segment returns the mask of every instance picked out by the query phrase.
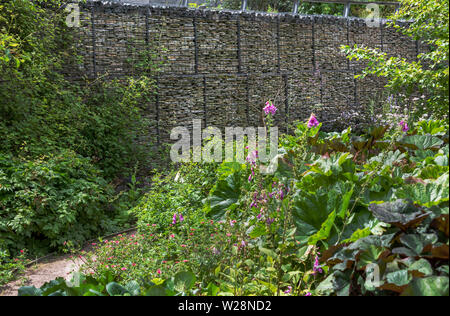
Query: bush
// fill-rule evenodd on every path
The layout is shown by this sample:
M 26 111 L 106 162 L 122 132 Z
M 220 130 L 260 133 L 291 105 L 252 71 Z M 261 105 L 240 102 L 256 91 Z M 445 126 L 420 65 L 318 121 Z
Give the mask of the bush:
M 34 254 L 57 248 L 69 240 L 79 243 L 126 221 L 125 212 L 119 209 L 135 206 L 138 190 L 113 198 L 113 189 L 108 182 L 120 183 L 121 178 L 128 176 L 137 162 L 147 165 L 151 158 L 151 140 L 143 141 L 142 136 L 147 133 L 149 122 L 145 119 L 139 104 L 152 96 L 153 80 L 145 76 L 138 76 L 116 80 L 100 79 L 93 81 L 70 81 L 64 76 L 66 66 L 75 69 L 79 58 L 75 51 L 75 41 L 72 30 L 65 25 L 65 10 L 58 10 L 64 1 L 46 1 L 8 0 L 0 3 L 0 135 L 0 202 L 0 237 L 5 239 L 5 247 L 13 252 L 26 246 Z
M 2 244 L 0 241 L 0 287 L 14 279 L 15 273 L 19 273 L 25 271 L 25 264 L 28 262 L 25 258 L 26 254 L 24 250 L 18 251 L 18 255 L 11 258 L 9 251 L 4 249 Z
M 102 177 L 99 169 L 92 165 L 89 159 L 81 157 L 70 151 L 64 151 L 56 155 L 43 156 L 38 159 L 28 160 L 15 158 L 10 155 L 0 154 L 0 238 L 5 241 L 5 246 L 13 251 L 26 248 L 35 253 L 41 253 L 48 249 L 54 249 L 60 247 L 68 240 L 78 243 L 82 242 L 97 233 L 111 228 L 114 213 L 108 211 L 108 199 L 112 193 L 111 189 Z
M 178 221 L 181 214 L 184 218 L 184 220 L 190 223 L 196 222 L 200 219 L 204 218 L 204 214 L 201 201 L 203 197 L 199 187 L 189 183 L 185 182 L 180 174 L 177 180 L 174 179 L 177 177 L 173 171 L 170 175 L 166 176 L 158 174 L 153 177 L 152 186 L 150 190 L 142 199 L 139 205 L 130 211 L 135 215 L 138 220 L 138 226 L 143 227 L 149 223 L 153 223 L 157 225 L 158 229 L 165 230 L 172 223 L 174 214 L 178 215 Z

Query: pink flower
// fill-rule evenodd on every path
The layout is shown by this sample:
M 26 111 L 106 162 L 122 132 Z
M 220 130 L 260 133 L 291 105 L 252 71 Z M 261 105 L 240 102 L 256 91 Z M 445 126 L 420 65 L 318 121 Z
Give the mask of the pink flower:
M 309 292 L 304 296 L 311 296 L 313 295 Z
M 271 101 L 269 101 L 266 103 L 266 107 L 263 109 L 266 115 L 272 114 L 270 115 L 275 115 L 277 111 L 278 110 L 276 106 L 273 105 Z
M 284 290 L 284 293 L 287 294 L 291 293 L 292 289 L 291 285 L 290 287 L 289 285 L 288 288 L 285 292 Z
M 162 273 L 160 269 L 158 269 L 157 272 L 157 274 L 161 274 Z
M 177 220 L 177 214 L 175 214 L 174 213 L 173 218 L 172 224 L 175 225 Z
M 319 273 L 323 273 L 323 271 L 319 263 L 319 257 L 317 256 L 316 255 L 313 269 L 313 272 L 314 270 L 313 274 Z
M 136 265 L 136 263 L 132 263 L 132 266 L 135 267 Z
M 127 269 L 128 268 L 124 267 L 120 269 L 123 271 L 126 271 Z
M 184 248 L 188 246 L 186 245 L 182 244 L 182 245 L 180 246 Z
M 408 122 L 406 122 L 402 120 L 399 124 L 399 126 L 403 127 L 402 128 L 402 131 L 406 133 L 407 132 L 409 131 L 409 127 L 407 123 Z
M 317 119 L 314 114 L 311 114 L 311 116 L 309 120 L 307 126 L 309 127 L 307 128 L 317 127 L 319 125 L 319 121 Z

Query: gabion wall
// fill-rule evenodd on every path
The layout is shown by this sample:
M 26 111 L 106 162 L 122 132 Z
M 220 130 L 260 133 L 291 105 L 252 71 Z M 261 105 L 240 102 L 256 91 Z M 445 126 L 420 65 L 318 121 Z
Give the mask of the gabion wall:
M 383 24 L 379 27 L 368 27 L 364 20 L 324 16 L 311 16 L 275 15 L 245 12 L 196 10 L 179 7 L 159 7 L 90 3 L 82 8 L 82 19 L 79 34 L 81 40 L 80 53 L 85 57 L 81 69 L 83 73 L 93 78 L 100 76 L 120 77 L 132 74 L 141 57 L 143 52 L 156 52 L 156 58 L 165 61 L 157 77 L 158 90 L 152 101 L 145 105 L 148 117 L 155 123 L 150 133 L 160 143 L 168 142 L 171 128 L 182 125 L 191 127 L 193 119 L 202 119 L 204 126 L 262 126 L 262 110 L 267 100 L 272 100 L 279 110 L 276 116 L 276 122 L 282 131 L 288 130 L 289 125 L 296 120 L 306 120 L 313 111 L 327 130 L 338 130 L 349 125 L 357 127 L 371 119 L 368 108 L 372 101 L 379 99 L 384 84 L 379 78 L 368 78 L 363 81 L 355 81 L 354 76 L 364 67 L 364 63 L 347 60 L 340 50 L 340 46 L 357 44 L 380 48 L 392 55 L 405 56 L 413 60 L 421 49 L 420 45 Z

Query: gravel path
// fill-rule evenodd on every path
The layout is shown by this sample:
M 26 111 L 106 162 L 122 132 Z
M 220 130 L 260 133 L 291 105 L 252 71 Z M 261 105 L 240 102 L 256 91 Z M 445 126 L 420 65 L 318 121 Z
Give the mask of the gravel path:
M 69 255 L 65 255 L 63 256 L 56 256 L 46 259 L 39 263 L 28 268 L 25 273 L 19 276 L 18 280 L 11 282 L 0 289 L 0 296 L 17 296 L 18 289 L 22 286 L 27 285 L 33 285 L 38 288 L 42 286 L 45 283 L 55 279 L 58 277 L 63 277 L 69 280 L 73 272 L 78 271 L 81 264 L 80 259 L 71 259 Z
M 0 296 L 17 296 L 18 290 L 21 287 L 27 285 L 32 285 L 38 288 L 44 284 L 59 277 L 63 277 L 67 280 L 71 280 L 73 272 L 77 272 L 82 264 L 81 260 L 77 258 L 70 258 L 70 255 L 55 255 L 41 261 L 37 264 L 30 267 L 14 281 L 0 288 Z M 120 234 L 128 235 L 129 234 L 136 234 L 136 228 L 130 228 L 130 229 L 103 237 L 104 238 L 110 238 Z M 86 246 L 83 250 L 88 252 L 92 250 L 91 246 Z

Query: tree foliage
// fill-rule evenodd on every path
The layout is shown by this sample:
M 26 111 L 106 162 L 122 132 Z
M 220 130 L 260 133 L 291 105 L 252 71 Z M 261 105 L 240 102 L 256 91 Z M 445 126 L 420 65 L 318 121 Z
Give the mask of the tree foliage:
M 389 25 L 418 43 L 422 47 L 426 47 L 426 51 L 419 54 L 416 60 L 408 60 L 402 57 L 390 56 L 386 53 L 379 50 L 363 46 L 343 47 L 344 51 L 350 59 L 365 60 L 369 62 L 369 66 L 363 71 L 362 76 L 375 75 L 388 78 L 387 88 L 398 96 L 403 96 L 407 102 L 412 102 L 410 98 L 415 97 L 415 105 L 418 115 L 427 112 L 447 115 L 449 103 L 449 0 L 402 0 L 400 9 L 391 18 Z

